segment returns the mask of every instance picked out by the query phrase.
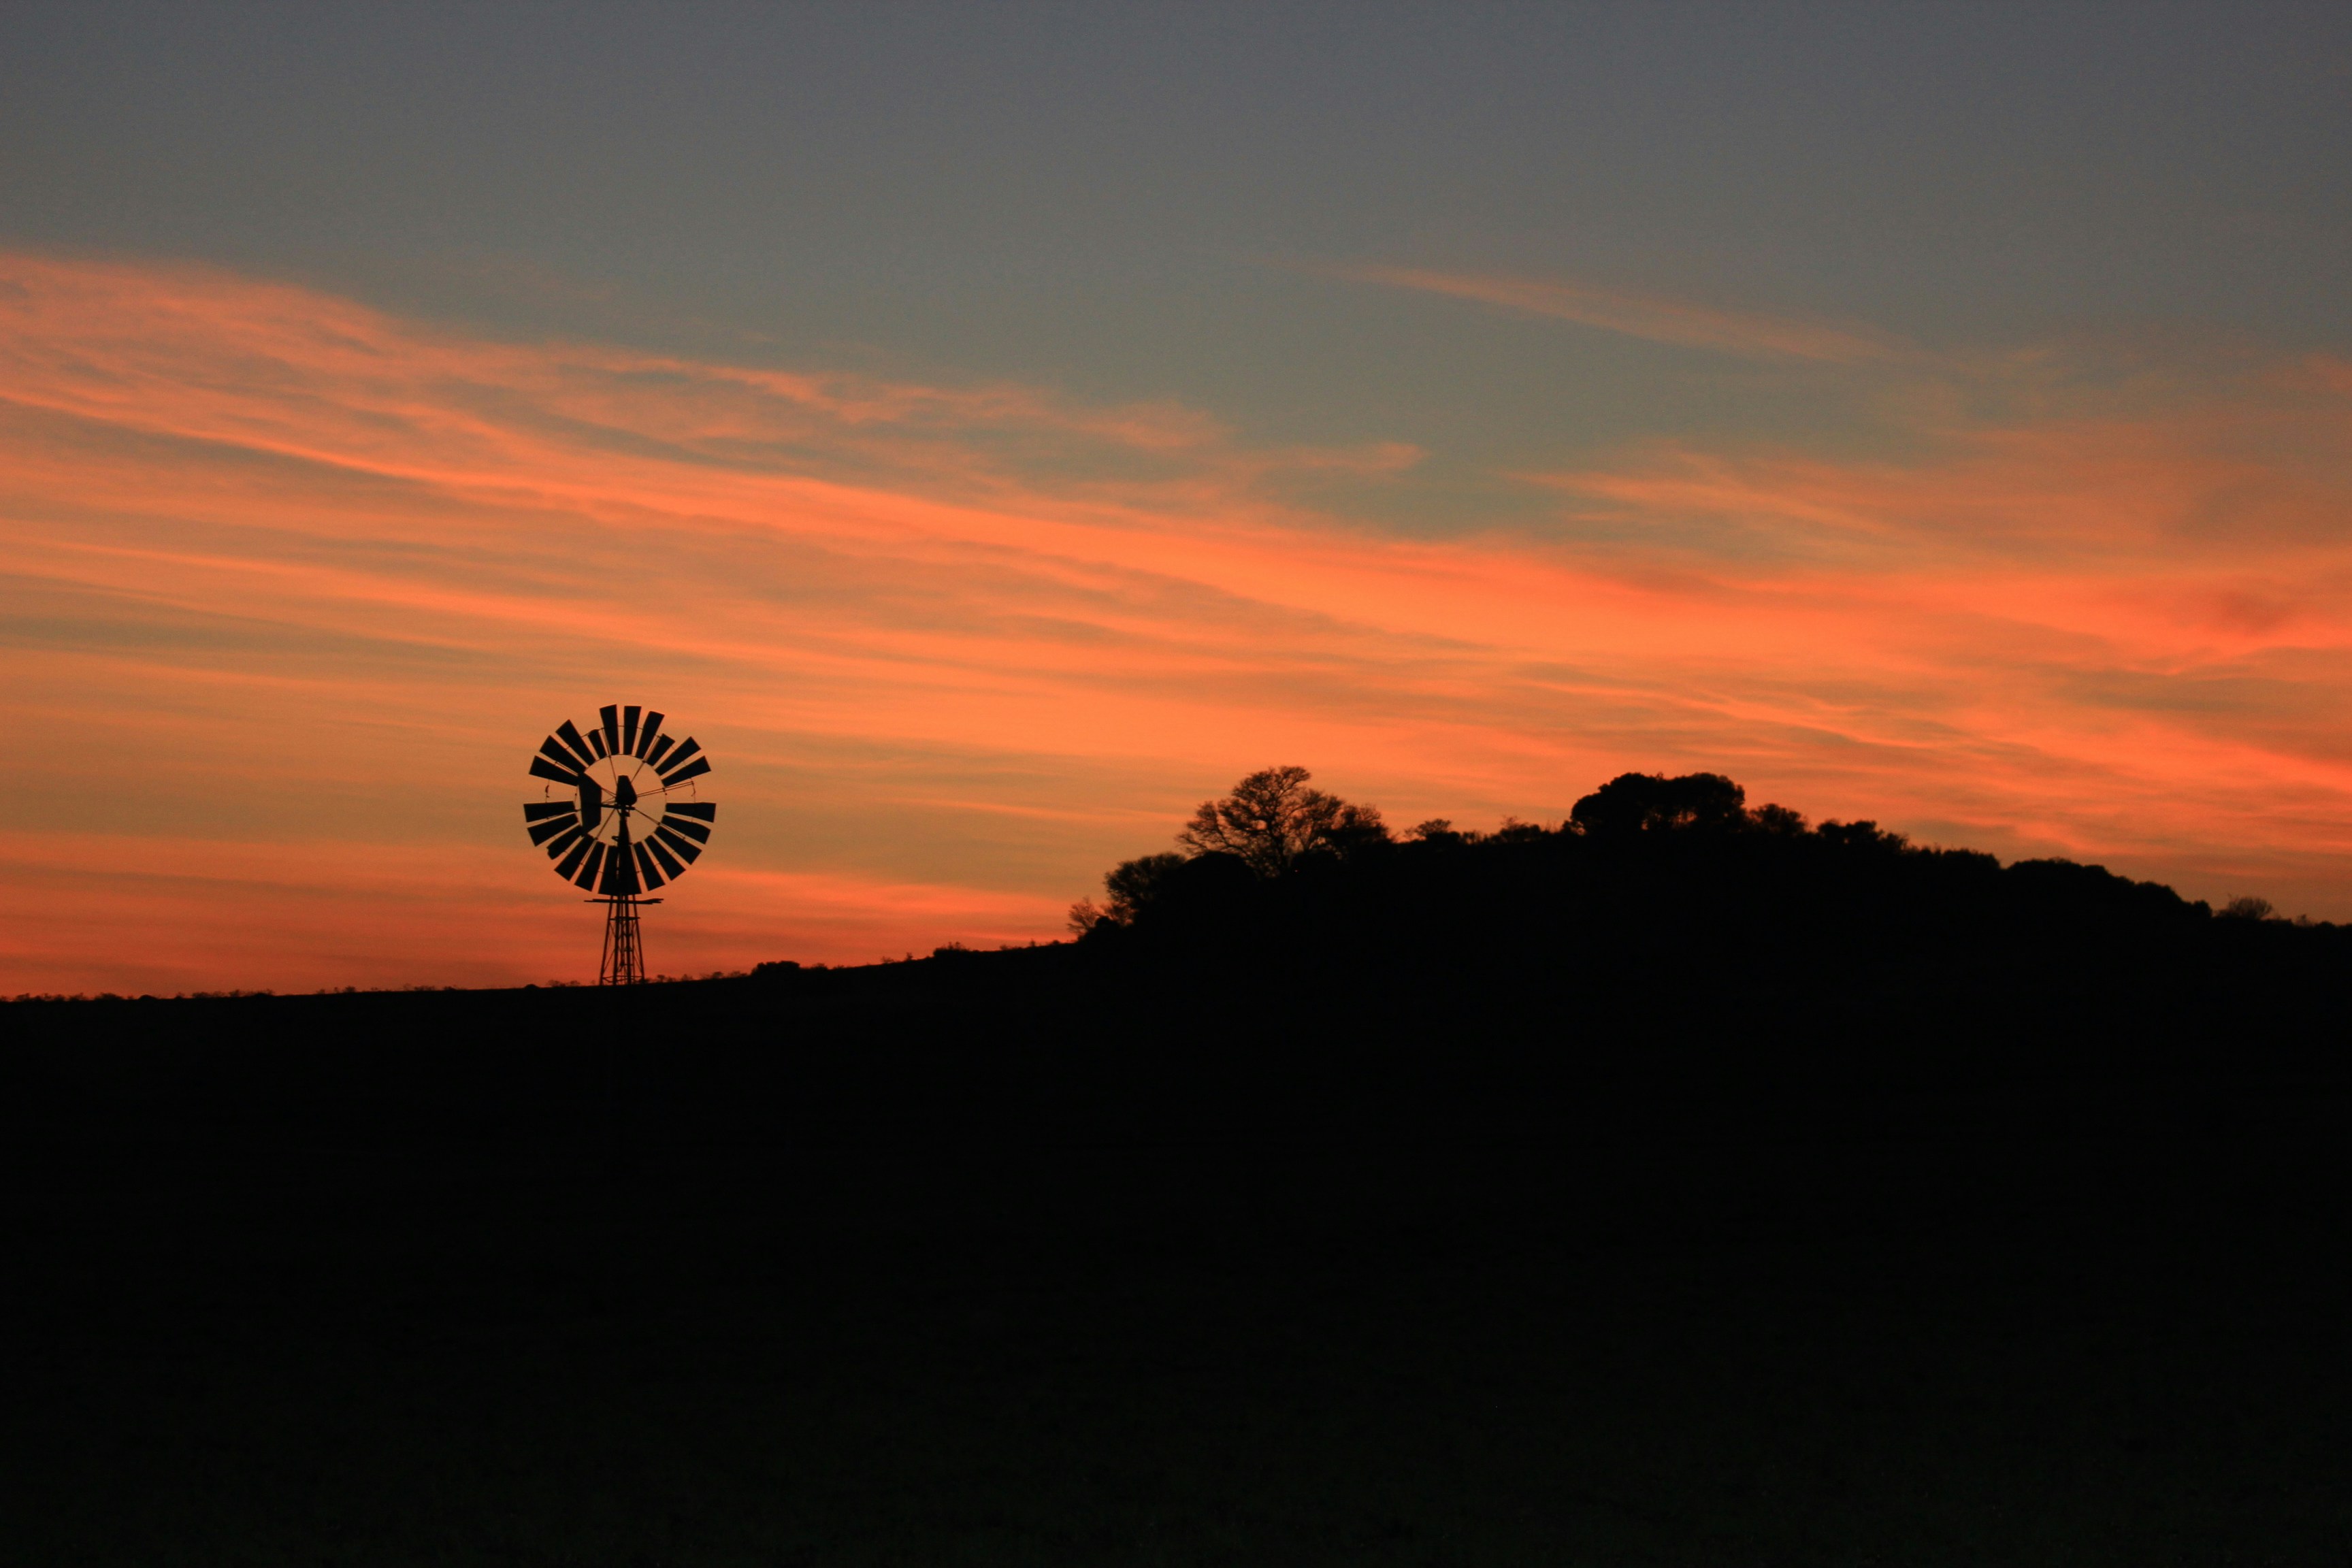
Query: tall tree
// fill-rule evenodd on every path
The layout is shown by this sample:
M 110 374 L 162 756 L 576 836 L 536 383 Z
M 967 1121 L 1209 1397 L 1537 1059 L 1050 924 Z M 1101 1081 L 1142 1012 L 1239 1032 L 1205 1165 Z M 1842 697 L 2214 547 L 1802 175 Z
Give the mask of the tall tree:
M 1302 857 L 1321 851 L 1344 856 L 1390 837 L 1377 807 L 1348 802 L 1307 785 L 1312 775 L 1306 768 L 1291 765 L 1264 769 L 1239 781 L 1224 798 L 1202 802 L 1187 827 L 1178 835 L 1178 843 L 1196 856 L 1215 853 L 1233 854 L 1263 877 L 1277 877 L 1294 867 Z

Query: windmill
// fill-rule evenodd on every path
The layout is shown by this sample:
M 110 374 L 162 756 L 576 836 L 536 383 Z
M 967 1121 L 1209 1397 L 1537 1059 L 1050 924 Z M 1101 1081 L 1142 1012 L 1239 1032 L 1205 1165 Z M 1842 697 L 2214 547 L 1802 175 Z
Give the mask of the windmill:
M 591 893 L 608 909 L 599 984 L 643 984 L 645 975 L 639 932 L 639 909 L 664 900 L 643 895 L 680 876 L 700 856 L 715 823 L 716 803 L 698 798 L 698 779 L 712 771 L 708 756 L 691 737 L 679 743 L 661 732 L 665 714 L 608 704 L 600 710 L 601 724 L 583 734 L 568 720 L 545 740 L 530 764 L 529 774 L 550 782 L 541 802 L 525 804 L 523 816 L 532 843 L 543 848 L 559 876 Z

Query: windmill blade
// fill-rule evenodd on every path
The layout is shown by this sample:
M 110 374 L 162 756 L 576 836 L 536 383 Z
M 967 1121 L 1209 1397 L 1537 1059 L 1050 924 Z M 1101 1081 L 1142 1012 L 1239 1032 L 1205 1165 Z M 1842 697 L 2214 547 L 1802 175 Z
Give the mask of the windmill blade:
M 642 847 L 648 851 L 670 879 L 674 879 L 683 874 L 684 867 L 670 852 L 659 837 L 657 832 L 656 836 L 648 838 Z
M 528 764 L 530 776 L 562 787 L 540 800 L 522 803 L 525 833 L 565 881 L 608 903 L 616 922 L 646 894 L 675 881 L 698 861 L 715 827 L 717 804 L 700 799 L 667 799 L 672 790 L 684 796 L 693 782 L 713 772 L 713 763 L 693 737 L 679 741 L 663 732 L 666 714 L 640 705 L 609 704 L 597 709 L 597 720 L 583 729 L 567 719 L 542 741 Z
M 583 768 L 593 763 L 595 754 L 572 723 L 567 720 L 559 725 L 556 734 L 575 755 L 580 766 Z

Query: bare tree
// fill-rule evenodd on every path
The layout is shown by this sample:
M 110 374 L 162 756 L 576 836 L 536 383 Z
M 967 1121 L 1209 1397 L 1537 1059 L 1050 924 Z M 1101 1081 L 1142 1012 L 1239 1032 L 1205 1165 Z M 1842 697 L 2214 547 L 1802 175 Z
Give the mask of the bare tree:
M 1237 857 L 1261 876 L 1278 876 L 1291 868 L 1303 855 L 1322 851 L 1344 855 L 1372 843 L 1387 843 L 1389 836 L 1377 807 L 1354 804 L 1307 786 L 1311 774 L 1302 766 L 1280 766 L 1259 771 L 1238 782 L 1224 798 L 1202 802 L 1189 826 L 1178 835 L 1178 843 L 1196 856 L 1221 852 Z

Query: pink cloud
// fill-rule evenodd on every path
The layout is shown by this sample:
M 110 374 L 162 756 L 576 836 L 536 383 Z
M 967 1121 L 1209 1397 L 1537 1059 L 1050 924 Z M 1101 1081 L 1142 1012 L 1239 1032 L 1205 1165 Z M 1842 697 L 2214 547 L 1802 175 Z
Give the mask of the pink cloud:
M 607 700 L 658 701 L 719 758 L 721 845 L 651 929 L 656 966 L 692 971 L 1045 938 L 1111 859 L 1157 847 L 1191 802 L 1251 767 L 1290 759 L 1400 816 L 1551 818 L 1622 768 L 1724 768 L 1768 797 L 2017 853 L 2063 851 L 2179 880 L 2193 896 L 2263 890 L 2287 906 L 2352 917 L 2352 757 L 2347 396 L 2308 364 L 2228 389 L 2101 409 L 2095 396 L 2000 425 L 1923 424 L 1903 459 L 1667 446 L 1540 477 L 1559 514 L 1551 532 L 1433 542 L 1394 538 L 1283 499 L 1297 473 L 1394 483 L 1412 449 L 1273 450 L 1182 408 L 1089 408 L 1035 389 L 921 387 L 637 355 L 593 345 L 484 343 L 299 289 L 193 270 L 0 257 L 0 613 L 10 674 L 0 714 L 44 756 L 0 849 L 19 898 L 0 933 L 0 991 L 548 979 L 593 962 L 593 937 L 518 830 L 523 760 L 549 724 Z
M 1735 354 L 1844 363 L 1886 359 L 1898 352 L 1892 342 L 1864 328 L 1774 315 L 1725 310 L 1664 297 L 1599 287 L 1572 280 L 1465 273 L 1370 264 L 1318 268 L 1335 277 L 1463 299 L 1517 312 L 1551 318 L 1650 341 Z

